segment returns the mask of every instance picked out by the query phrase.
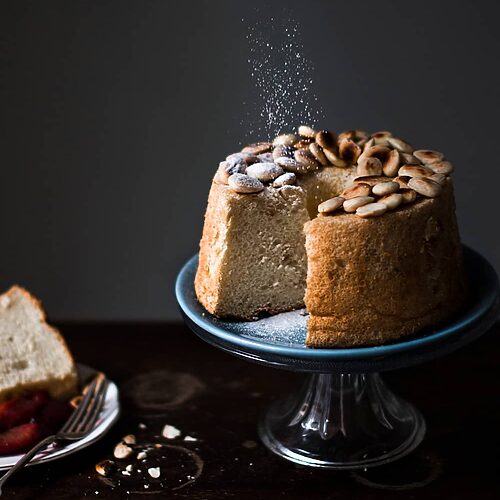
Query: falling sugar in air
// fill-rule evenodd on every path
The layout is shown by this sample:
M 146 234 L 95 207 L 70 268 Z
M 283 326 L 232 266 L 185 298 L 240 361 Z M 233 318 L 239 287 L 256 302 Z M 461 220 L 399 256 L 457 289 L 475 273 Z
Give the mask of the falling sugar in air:
M 298 21 L 285 18 L 280 21 L 273 18 L 263 20 L 249 23 L 247 30 L 247 37 L 249 48 L 249 55 L 248 59 L 250 76 L 254 84 L 256 92 L 254 101 L 247 108 L 247 112 L 241 124 L 245 127 L 249 136 L 254 139 L 271 139 L 280 133 L 293 131 L 299 124 L 306 124 L 314 127 L 324 116 L 313 88 L 313 78 L 314 66 L 304 53 Z

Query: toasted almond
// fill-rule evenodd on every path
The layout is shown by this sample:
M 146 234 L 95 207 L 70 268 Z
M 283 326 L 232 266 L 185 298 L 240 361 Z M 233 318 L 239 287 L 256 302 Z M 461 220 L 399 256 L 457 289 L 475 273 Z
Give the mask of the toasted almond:
M 247 165 L 258 162 L 259 160 L 258 156 L 254 154 L 246 152 L 238 152 L 229 155 L 226 157 L 226 161 L 230 162 L 243 160 Z
M 414 150 L 413 155 L 425 164 L 437 162 L 443 160 L 444 156 L 443 153 L 437 151 L 431 150 Z
M 231 189 L 236 192 L 241 194 L 254 193 L 261 192 L 264 188 L 264 184 L 259 180 L 253 177 L 251 177 L 245 174 L 241 174 L 235 173 L 228 178 L 228 184 Z
M 353 140 L 345 138 L 339 141 L 339 154 L 341 158 L 345 161 L 350 164 L 354 164 L 358 159 L 361 153 L 361 149 Z
M 400 164 L 400 154 L 398 150 L 394 149 L 393 151 L 392 149 L 383 163 L 383 173 L 388 177 L 393 177 L 397 174 Z
M 359 157 L 357 169 L 356 174 L 358 177 L 367 176 L 374 176 L 374 175 L 378 176 L 382 174 L 382 163 L 378 158 L 374 157 L 363 157 L 365 158 Z
M 352 198 L 344 201 L 343 206 L 344 210 L 349 213 L 355 212 L 358 208 L 366 204 L 374 202 L 374 198 L 369 196 L 357 196 L 359 197 Z
M 281 145 L 288 146 L 293 146 L 299 139 L 298 135 L 292 134 L 282 134 L 278 136 L 273 140 L 273 146 Z
M 300 136 L 314 139 L 316 135 L 316 131 L 314 129 L 309 126 L 305 125 L 302 125 L 298 127 L 298 132 Z
M 398 191 L 400 186 L 397 182 L 389 181 L 388 182 L 384 182 L 380 183 L 377 184 L 372 187 L 372 192 L 377 196 L 384 196 L 389 195 Z
M 386 205 L 388 210 L 392 210 L 396 208 L 403 203 L 403 197 L 404 196 L 399 193 L 394 193 L 387 195 L 380 198 L 377 201 Z
M 369 138 L 369 134 L 366 132 L 362 130 L 349 130 L 342 132 L 338 137 L 338 142 L 340 143 L 343 139 L 347 139 L 351 140 L 355 142 L 359 145 L 360 142 L 366 142 Z
M 387 140 L 390 146 L 403 153 L 407 153 L 410 154 L 412 153 L 414 149 L 411 145 L 404 141 L 398 138 L 394 137 L 388 137 Z
M 223 161 L 219 163 L 219 167 L 216 174 L 215 180 L 222 184 L 227 184 L 229 176 L 235 173 L 239 173 L 243 174 L 246 172 L 247 164 L 242 160 L 237 160 L 234 158 L 230 160 Z
M 115 446 L 113 454 L 115 458 L 120 459 L 124 459 L 128 457 L 132 454 L 133 451 L 131 447 L 123 443 L 119 443 Z
M 407 176 L 398 176 L 394 178 L 393 181 L 398 183 L 399 184 L 401 188 L 407 188 L 408 184 L 408 180 L 409 181 L 411 177 Z
M 365 151 L 374 146 L 375 145 L 375 141 L 373 138 L 369 138 L 364 144 L 363 147 L 363 151 Z
M 358 183 L 365 183 L 371 186 L 373 186 L 381 182 L 385 182 L 388 180 L 386 176 L 380 175 L 375 175 L 373 176 L 367 176 L 355 177 L 353 182 Z
M 128 434 L 122 438 L 122 441 L 126 444 L 130 445 L 131 444 L 136 444 L 136 436 L 132 434 Z
M 335 197 L 327 200 L 318 205 L 318 212 L 321 213 L 331 213 L 337 210 L 342 206 L 344 202 L 344 198 L 339 196 L 340 197 Z
M 245 153 L 247 152 L 256 155 L 270 151 L 272 147 L 271 143 L 267 142 L 259 142 L 257 143 L 249 144 L 242 149 L 242 152 Z
M 376 203 L 371 203 L 364 205 L 360 207 L 356 210 L 356 214 L 360 217 L 365 218 L 376 217 L 382 215 L 386 212 L 388 207 L 382 203 L 374 202 Z
M 340 158 L 339 157 L 336 153 L 331 150 L 323 148 L 323 152 L 326 157 L 330 163 L 334 166 L 341 168 L 344 168 L 349 166 L 349 164 L 345 161 Z
M 284 173 L 284 171 L 282 167 L 274 163 L 267 162 L 263 163 L 256 163 L 248 167 L 247 168 L 246 174 L 251 177 L 255 178 L 262 182 L 268 182 L 272 181 Z
M 296 173 L 304 173 L 307 171 L 305 167 L 299 163 L 293 158 L 287 157 L 280 157 L 275 159 L 275 163 L 280 166 L 286 171 Z
M 376 157 L 382 162 L 386 161 L 390 154 L 391 150 L 385 146 L 375 145 L 364 150 L 361 156 L 366 158 L 371 157 Z
M 277 145 L 273 150 L 272 154 L 274 159 L 281 157 L 292 157 L 294 152 L 294 151 L 293 147 L 289 147 L 282 145 Z
M 371 186 L 366 183 L 360 182 L 352 185 L 346 188 L 341 192 L 340 196 L 345 199 L 349 199 L 360 196 L 369 196 L 371 193 Z
M 116 468 L 116 463 L 110 460 L 103 460 L 95 465 L 95 469 L 98 474 L 105 477 L 110 475 Z
M 408 186 L 419 194 L 426 197 L 431 198 L 437 197 L 441 192 L 442 188 L 440 184 L 428 178 L 420 178 L 414 177 L 409 181 Z
M 403 165 L 398 171 L 398 175 L 400 176 L 419 177 L 417 178 L 430 177 L 434 173 L 431 169 L 426 166 L 422 165 Z
M 308 149 L 310 144 L 313 142 L 313 139 L 307 138 L 303 138 L 294 144 L 294 148 L 297 149 Z
M 253 163 L 258 163 L 273 162 L 274 158 L 271 151 L 266 153 L 263 153 L 258 155 L 258 161 Z
M 438 161 L 431 163 L 427 164 L 427 166 L 433 170 L 436 174 L 439 174 L 448 175 L 452 173 L 454 169 L 453 164 L 448 161 Z
M 392 137 L 394 135 L 389 131 L 378 131 L 371 134 L 371 137 L 375 139 L 386 138 Z
M 414 165 L 420 165 L 422 162 L 417 158 L 413 155 L 408 153 L 400 153 L 401 159 L 401 163 L 405 164 Z
M 411 203 L 415 201 L 417 197 L 417 194 L 413 189 L 409 188 L 401 188 L 399 192 L 403 198 L 403 204 L 407 204 Z
M 332 132 L 325 130 L 323 130 L 316 133 L 315 140 L 322 148 L 336 153 L 337 149 L 337 139 L 336 135 Z
M 446 181 L 446 175 L 440 173 L 436 173 L 432 175 L 428 178 L 436 182 L 441 185 L 443 185 Z
M 321 165 L 326 166 L 330 165 L 329 161 L 325 155 L 322 148 L 316 142 L 312 142 L 309 146 L 310 151 L 316 159 Z
M 313 154 L 309 150 L 299 149 L 295 151 L 294 156 L 295 160 L 307 170 L 305 171 L 313 171 L 318 169 L 320 165 L 316 160 Z
M 281 187 L 287 185 L 294 185 L 296 182 L 296 175 L 290 171 L 279 176 L 275 179 L 273 183 L 273 187 Z

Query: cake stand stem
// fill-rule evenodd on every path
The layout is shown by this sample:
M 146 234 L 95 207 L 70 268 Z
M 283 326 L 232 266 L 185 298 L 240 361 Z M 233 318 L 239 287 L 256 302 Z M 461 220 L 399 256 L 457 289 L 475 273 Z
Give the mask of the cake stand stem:
M 413 406 L 390 391 L 378 373 L 360 374 L 339 373 L 335 374 L 310 374 L 300 391 L 274 403 L 260 421 L 259 434 L 264 444 L 273 452 L 289 460 L 304 465 L 336 469 L 355 469 L 376 466 L 395 460 L 411 452 L 422 440 L 425 434 L 425 420 Z

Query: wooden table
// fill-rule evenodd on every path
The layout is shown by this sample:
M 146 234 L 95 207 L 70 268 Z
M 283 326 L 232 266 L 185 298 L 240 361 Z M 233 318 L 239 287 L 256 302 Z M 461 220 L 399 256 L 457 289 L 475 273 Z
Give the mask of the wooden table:
M 484 500 L 500 498 L 500 427 L 498 358 L 500 350 L 500 324 L 475 343 L 450 356 L 423 366 L 385 374 L 385 378 L 393 390 L 416 404 L 427 419 L 428 433 L 422 445 L 412 454 L 399 462 L 364 472 L 350 473 L 315 470 L 295 465 L 275 456 L 261 445 L 256 434 L 256 424 L 259 413 L 277 395 L 300 382 L 301 376 L 244 362 L 202 343 L 182 324 L 96 324 L 60 324 L 77 360 L 106 372 L 120 386 L 123 409 L 119 422 L 102 440 L 89 448 L 60 461 L 27 469 L 4 488 L 4 497 L 17 499 L 138 498 L 148 495 L 159 498 L 220 499 L 226 498 L 247 499 L 384 499 L 473 499 Z M 114 446 L 125 434 L 136 434 L 139 450 L 148 445 L 152 448 L 143 464 L 134 457 L 120 462 L 118 470 L 106 479 L 95 473 L 95 463 L 112 457 Z M 166 423 L 182 431 L 178 439 L 168 440 L 160 436 Z M 147 468 L 160 466 L 160 478 L 154 479 L 148 475 Z M 130 475 L 122 474 L 128 464 L 134 467 Z M 187 435 L 197 441 L 185 441 Z

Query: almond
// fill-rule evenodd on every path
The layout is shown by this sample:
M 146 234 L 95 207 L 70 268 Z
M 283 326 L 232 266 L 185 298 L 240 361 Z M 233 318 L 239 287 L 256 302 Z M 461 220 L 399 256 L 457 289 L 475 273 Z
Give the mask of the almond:
M 357 196 L 359 197 L 352 198 L 344 201 L 343 206 L 345 211 L 349 213 L 355 212 L 358 208 L 369 203 L 374 202 L 374 198 L 369 196 Z
M 418 178 L 414 177 L 409 181 L 408 186 L 419 194 L 426 197 L 431 198 L 437 197 L 441 192 L 442 188 L 440 184 L 428 178 Z
M 356 214 L 360 217 L 365 218 L 376 217 L 382 215 L 387 211 L 387 207 L 385 204 L 376 202 L 377 203 L 371 203 L 364 205 L 360 207 L 356 210 Z

